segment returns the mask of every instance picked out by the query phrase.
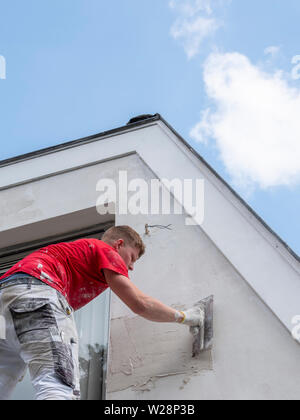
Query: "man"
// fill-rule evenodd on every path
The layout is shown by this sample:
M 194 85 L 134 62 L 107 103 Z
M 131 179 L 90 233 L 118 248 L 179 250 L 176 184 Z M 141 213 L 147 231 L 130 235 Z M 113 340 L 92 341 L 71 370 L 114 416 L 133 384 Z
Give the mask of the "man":
M 78 340 L 73 313 L 88 303 L 109 287 L 133 312 L 151 321 L 158 322 L 178 322 L 192 327 L 203 325 L 203 314 L 200 309 L 193 308 L 185 312 L 178 311 L 143 293 L 129 279 L 127 270 L 133 270 L 135 262 L 145 253 L 145 247 L 141 238 L 133 229 L 127 226 L 109 228 L 104 234 L 101 241 L 97 239 L 81 239 L 74 242 L 51 245 L 34 252 L 18 263 L 0 278 L 0 333 L 0 400 L 8 399 L 17 383 L 23 376 L 27 365 L 36 394 L 38 400 L 71 400 L 80 398 L 78 351 Z

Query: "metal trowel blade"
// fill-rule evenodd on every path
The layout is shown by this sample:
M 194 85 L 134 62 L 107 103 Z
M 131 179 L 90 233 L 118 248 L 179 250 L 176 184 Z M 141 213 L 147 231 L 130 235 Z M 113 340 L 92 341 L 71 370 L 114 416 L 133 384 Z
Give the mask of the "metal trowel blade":
M 206 351 L 211 349 L 213 345 L 213 316 L 214 300 L 214 296 L 212 295 L 196 303 L 195 306 L 199 306 L 204 310 L 205 314 L 204 327 L 203 329 L 195 327 L 191 327 L 191 331 L 194 337 L 193 348 L 193 357 L 197 357 L 201 352 Z

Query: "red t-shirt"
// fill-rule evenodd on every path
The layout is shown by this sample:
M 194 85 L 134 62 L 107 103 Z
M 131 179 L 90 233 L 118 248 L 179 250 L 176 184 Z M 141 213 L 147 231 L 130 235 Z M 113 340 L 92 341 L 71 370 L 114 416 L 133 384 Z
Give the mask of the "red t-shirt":
M 109 269 L 128 278 L 128 270 L 124 261 L 114 248 L 107 244 L 97 239 L 80 239 L 74 242 L 54 244 L 43 248 L 31 254 L 16 264 L 0 278 L 0 280 L 18 272 L 24 272 L 42 281 L 57 290 L 65 296 L 70 305 L 74 310 L 78 310 L 96 297 L 108 288 L 102 269 Z

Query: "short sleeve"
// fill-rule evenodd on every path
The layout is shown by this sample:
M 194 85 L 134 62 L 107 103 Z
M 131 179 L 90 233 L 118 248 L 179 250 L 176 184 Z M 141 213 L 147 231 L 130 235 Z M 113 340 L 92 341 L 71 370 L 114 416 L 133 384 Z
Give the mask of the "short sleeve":
M 97 262 L 99 271 L 102 272 L 103 269 L 108 269 L 112 271 L 122 275 L 128 278 L 129 278 L 128 271 L 128 270 L 124 261 L 122 258 L 113 248 L 104 246 L 100 246 L 97 250 Z

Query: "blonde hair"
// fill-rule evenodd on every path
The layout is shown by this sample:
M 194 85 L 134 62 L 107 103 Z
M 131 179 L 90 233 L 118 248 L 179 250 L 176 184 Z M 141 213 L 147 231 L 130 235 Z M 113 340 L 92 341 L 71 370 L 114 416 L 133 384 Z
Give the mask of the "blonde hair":
M 101 240 L 109 244 L 114 241 L 119 239 L 123 239 L 125 244 L 138 249 L 139 251 L 139 259 L 145 252 L 145 245 L 142 240 L 139 234 L 135 230 L 128 226 L 115 226 L 110 228 L 104 233 Z

